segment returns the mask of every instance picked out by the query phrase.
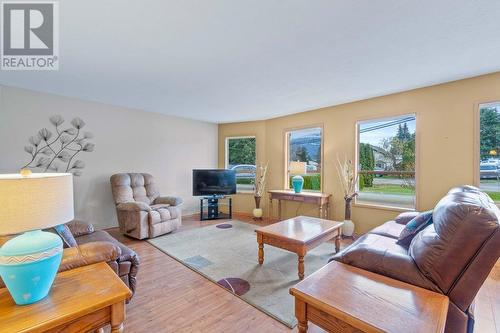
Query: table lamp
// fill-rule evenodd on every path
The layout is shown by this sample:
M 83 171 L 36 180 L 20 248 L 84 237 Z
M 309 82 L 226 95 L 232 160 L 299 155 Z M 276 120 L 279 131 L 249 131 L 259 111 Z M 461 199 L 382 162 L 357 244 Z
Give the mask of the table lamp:
M 304 181 L 303 177 L 300 175 L 306 174 L 307 170 L 307 163 L 305 162 L 293 161 L 289 163 L 289 174 L 291 175 L 295 175 L 292 179 L 292 185 L 296 194 L 301 192 L 303 187 Z
M 28 170 L 23 170 L 21 174 L 0 174 L 0 236 L 21 234 L 7 241 L 0 249 L 0 275 L 14 300 L 16 304 L 21 305 L 34 303 L 47 296 L 54 280 L 61 261 L 63 248 L 62 241 L 57 234 L 39 230 L 49 228 L 71 221 L 74 216 L 72 175 L 67 173 L 57 173 L 33 174 Z

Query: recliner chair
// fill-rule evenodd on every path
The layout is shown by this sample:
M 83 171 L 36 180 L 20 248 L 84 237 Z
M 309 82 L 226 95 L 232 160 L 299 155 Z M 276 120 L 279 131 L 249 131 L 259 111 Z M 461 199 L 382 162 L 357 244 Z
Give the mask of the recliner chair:
M 116 206 L 117 214 L 120 230 L 124 234 L 137 239 L 151 238 L 171 232 L 179 228 L 182 222 L 181 207 L 182 203 L 182 199 L 178 197 L 168 196 L 161 197 L 153 177 L 149 174 L 143 173 L 120 173 L 111 176 L 110 180 L 114 199 Z

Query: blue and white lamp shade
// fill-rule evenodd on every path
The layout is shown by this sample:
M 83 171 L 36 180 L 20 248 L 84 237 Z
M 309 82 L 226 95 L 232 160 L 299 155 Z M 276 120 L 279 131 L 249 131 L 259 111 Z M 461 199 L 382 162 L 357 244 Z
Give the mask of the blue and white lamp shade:
M 301 193 L 304 183 L 304 179 L 302 176 L 298 175 L 297 175 L 292 178 L 292 184 L 295 193 Z
M 27 232 L 8 241 L 0 249 L 0 275 L 14 300 L 17 305 L 25 305 L 34 303 L 42 299 L 48 295 L 56 275 L 62 258 L 63 248 L 63 244 L 61 239 L 58 235 L 48 232 L 38 230 Z

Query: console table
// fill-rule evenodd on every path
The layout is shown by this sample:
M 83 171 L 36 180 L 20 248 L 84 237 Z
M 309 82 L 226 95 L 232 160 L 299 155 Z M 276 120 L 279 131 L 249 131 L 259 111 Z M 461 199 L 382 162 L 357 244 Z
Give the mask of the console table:
M 281 220 L 281 208 L 283 200 L 288 201 L 301 202 L 306 203 L 313 204 L 318 206 L 319 213 L 319 217 L 322 218 L 329 219 L 330 213 L 330 202 L 331 194 L 322 193 L 316 192 L 307 192 L 295 193 L 294 191 L 286 190 L 268 190 L 269 197 L 269 201 L 270 205 L 269 210 L 269 218 L 272 219 L 273 215 L 273 200 L 278 200 L 278 219 Z
M 15 304 L 6 288 L 0 289 L 0 332 L 4 333 L 19 332 L 63 332 L 67 333 L 84 332 L 104 332 L 102 328 L 111 324 L 111 333 L 123 333 L 123 322 L 125 318 L 125 300 L 131 296 L 130 290 L 106 263 L 98 263 L 91 265 L 85 266 L 59 273 L 48 296 L 35 304 L 19 306 Z
M 295 297 L 295 312 L 298 322 L 298 333 L 304 333 L 308 330 L 308 320 L 329 332 L 362 332 L 377 333 L 382 332 L 397 333 L 401 332 L 410 333 L 440 333 L 444 332 L 449 301 L 447 296 L 342 263 L 333 261 L 311 275 L 290 289 L 290 294 Z

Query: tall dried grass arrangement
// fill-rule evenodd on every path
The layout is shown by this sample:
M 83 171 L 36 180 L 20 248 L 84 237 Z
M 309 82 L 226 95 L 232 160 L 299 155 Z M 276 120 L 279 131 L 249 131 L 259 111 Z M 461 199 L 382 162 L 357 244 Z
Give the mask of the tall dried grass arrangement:
M 355 172 L 353 161 L 346 158 L 342 161 L 338 157 L 337 161 L 338 163 L 337 170 L 342 186 L 344 194 L 344 199 L 348 200 L 349 199 L 353 199 L 357 194 L 356 190 L 356 186 L 358 181 L 358 176 Z
M 254 196 L 260 198 L 264 194 L 266 183 L 266 178 L 268 166 L 268 162 L 266 165 L 259 165 L 254 189 Z

